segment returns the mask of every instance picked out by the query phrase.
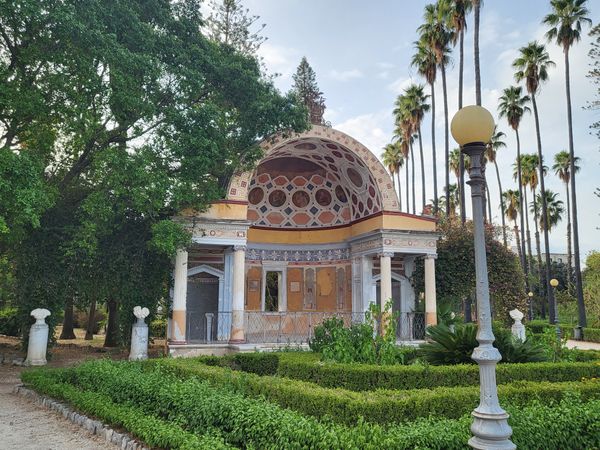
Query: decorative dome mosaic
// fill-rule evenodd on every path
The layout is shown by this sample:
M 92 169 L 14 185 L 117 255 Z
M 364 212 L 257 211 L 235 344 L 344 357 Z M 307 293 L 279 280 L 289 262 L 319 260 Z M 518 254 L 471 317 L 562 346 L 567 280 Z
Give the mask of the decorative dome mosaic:
M 351 151 L 343 146 L 325 139 L 309 138 L 288 141 L 278 148 L 273 149 L 257 168 L 250 181 L 248 188 L 248 219 L 255 226 L 283 228 L 315 228 L 345 225 L 355 220 L 372 215 L 382 210 L 381 196 L 373 175 L 362 160 Z

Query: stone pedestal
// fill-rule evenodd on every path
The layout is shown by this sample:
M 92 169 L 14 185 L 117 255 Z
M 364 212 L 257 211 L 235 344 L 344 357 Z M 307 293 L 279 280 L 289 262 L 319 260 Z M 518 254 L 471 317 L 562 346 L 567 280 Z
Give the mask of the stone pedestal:
M 49 310 L 39 308 L 32 310 L 31 315 L 37 320 L 31 327 L 29 336 L 27 357 L 24 364 L 28 366 L 40 366 L 48 364 L 46 358 L 49 328 L 44 319 L 51 314 Z
M 526 341 L 526 333 L 525 326 L 521 323 L 524 316 L 522 312 L 517 309 L 514 309 L 509 312 L 510 317 L 515 321 L 511 328 L 511 331 L 514 338 L 522 342 Z
M 132 328 L 131 343 L 129 359 L 131 361 L 148 360 L 148 326 L 144 320 L 149 314 L 148 308 L 143 308 L 137 305 L 134 309 L 134 314 L 137 318 L 137 322 L 133 324 Z

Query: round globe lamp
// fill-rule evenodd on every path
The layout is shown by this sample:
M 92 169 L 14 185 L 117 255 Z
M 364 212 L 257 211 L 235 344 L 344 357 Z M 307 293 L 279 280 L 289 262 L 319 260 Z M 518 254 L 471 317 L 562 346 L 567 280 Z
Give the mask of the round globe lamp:
M 553 278 L 553 279 L 550 280 L 550 284 L 553 288 L 557 288 L 559 284 L 559 281 L 558 280 Z
M 494 118 L 488 110 L 480 106 L 475 105 L 471 105 L 463 108 L 458 111 L 453 118 L 451 124 L 451 133 L 457 143 L 461 146 L 477 143 L 481 143 L 485 144 L 490 141 L 493 135 L 495 125 Z

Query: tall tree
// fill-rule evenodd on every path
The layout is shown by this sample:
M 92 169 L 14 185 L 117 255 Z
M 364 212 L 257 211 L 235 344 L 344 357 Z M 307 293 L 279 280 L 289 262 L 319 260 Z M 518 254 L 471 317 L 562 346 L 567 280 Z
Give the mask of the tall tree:
M 503 205 L 504 200 L 501 181 L 500 174 L 497 162 L 497 153 L 499 149 L 506 147 L 506 143 L 503 140 L 505 133 L 497 130 L 497 126 L 496 126 L 490 142 L 487 143 L 485 156 L 488 162 L 494 163 L 499 190 L 500 202 L 500 210 L 505 212 L 504 203 Z M 501 216 L 503 240 L 503 244 L 507 246 L 506 226 L 504 218 L 504 212 Z M 488 202 L 491 203 L 491 198 L 488 198 Z M 490 221 L 491 219 L 491 213 L 490 215 Z
M 529 96 L 523 95 L 521 86 L 511 86 L 503 90 L 503 94 L 499 99 L 499 103 L 498 107 L 500 117 L 505 117 L 509 125 L 515 132 L 517 147 L 516 159 L 517 167 L 517 180 L 521 180 L 521 159 L 520 146 L 519 127 L 523 116 L 526 112 L 530 112 L 530 108 L 527 105 L 530 100 Z M 519 209 L 521 240 L 521 247 L 520 251 L 522 268 L 525 274 L 525 278 L 527 291 L 529 291 L 528 278 L 528 269 L 526 261 L 524 216 L 523 211 L 523 201 L 518 202 Z M 523 199 L 522 184 L 518 182 L 519 199 Z
M 534 41 L 519 49 L 519 55 L 513 63 L 513 67 L 517 70 L 515 77 L 517 81 L 524 81 L 532 102 L 536 131 L 536 135 L 538 159 L 538 170 L 541 175 L 543 172 L 543 155 L 539 117 L 536 98 L 540 85 L 548 79 L 548 69 L 556 64 L 550 60 L 549 55 L 544 45 Z M 551 267 L 549 237 L 548 229 L 543 229 L 545 252 L 545 270 L 546 274 L 545 281 L 546 294 L 549 306 L 550 320 L 554 323 L 555 317 L 555 308 L 554 293 L 549 284 L 551 277 Z M 542 219 L 548 224 L 544 176 L 540 176 L 540 184 L 542 203 Z
M 431 99 L 431 111 L 432 115 L 431 124 L 432 148 L 432 172 L 434 196 L 433 201 L 435 215 L 437 212 L 438 201 L 437 178 L 437 157 L 436 152 L 435 129 L 436 118 L 435 109 L 435 83 L 437 71 L 437 62 L 435 53 L 428 43 L 422 40 L 415 42 L 416 53 L 412 56 L 411 64 L 426 81 L 430 85 Z
M 260 17 L 255 15 L 251 15 L 249 9 L 243 7 L 242 0 L 212 0 L 209 5 L 211 12 L 206 21 L 209 37 L 216 41 L 232 47 L 236 50 L 248 56 L 254 56 L 261 45 L 267 38 L 260 34 L 267 24 L 256 24 Z M 257 29 L 252 30 L 253 26 Z
M 433 51 L 436 57 L 436 62 L 441 71 L 444 106 L 445 150 L 445 182 L 447 215 L 450 215 L 450 196 L 448 191 L 450 183 L 449 156 L 449 124 L 446 73 L 446 68 L 449 61 L 450 48 L 449 47 L 453 34 L 450 24 L 450 18 L 451 10 L 449 0 L 439 0 L 434 4 L 429 4 L 425 6 L 424 23 L 418 29 L 421 39 L 429 45 Z
M 522 259 L 521 251 L 519 227 L 517 222 L 517 218 L 521 210 L 520 203 L 520 194 L 519 190 L 508 189 L 502 193 L 503 199 L 503 213 L 508 219 L 513 221 L 514 225 L 513 231 L 514 229 L 515 238 L 519 256 Z
M 406 95 L 401 93 L 396 100 L 393 112 L 395 119 L 396 126 L 395 133 L 396 138 L 405 162 L 406 174 L 406 212 L 410 214 L 410 194 L 409 181 L 410 181 L 408 160 L 412 158 L 412 145 L 414 130 L 414 123 Z M 414 171 L 414 161 L 413 164 L 413 177 L 412 181 L 413 193 L 415 188 Z
M 326 108 L 325 103 L 325 99 L 317 84 L 315 71 L 312 68 L 305 57 L 303 57 L 294 75 L 292 76 L 293 80 L 292 92 L 307 109 L 310 123 L 322 125 L 326 124 L 323 118 L 324 112 Z
M 571 211 L 570 192 L 569 188 L 571 168 L 570 157 L 570 153 L 566 151 L 562 151 L 554 155 L 554 163 L 552 167 L 555 173 L 565 185 L 566 192 L 567 210 L 567 253 L 568 255 L 567 264 L 568 278 L 570 284 L 573 280 L 572 248 L 571 227 Z M 578 172 L 580 168 L 579 164 L 580 158 L 575 156 L 575 171 Z
M 542 230 L 547 228 L 550 231 L 562 220 L 565 210 L 563 202 L 558 198 L 558 194 L 550 190 L 545 190 L 546 202 L 548 209 L 548 228 L 546 225 L 538 211 L 537 215 L 539 218 L 539 226 Z M 538 208 L 542 203 L 541 198 L 541 193 L 538 193 L 536 202 L 531 205 L 531 209 Z
M 400 170 L 404 163 L 404 160 L 399 146 L 397 142 L 386 144 L 383 150 L 384 150 L 381 156 L 383 163 L 390 173 L 395 187 L 396 187 L 394 176 L 395 174 L 397 178 L 397 191 L 399 202 L 399 209 L 402 210 L 402 204 L 401 187 L 399 174 Z
M 474 20 L 474 65 L 475 77 L 476 99 L 476 104 L 480 106 L 481 104 L 481 86 L 480 63 L 479 41 L 480 19 L 480 13 L 482 2 L 482 0 L 473 0 Z
M 588 16 L 589 12 L 586 6 L 588 0 L 551 0 L 552 11 L 543 19 L 543 23 L 551 27 L 546 34 L 549 41 L 554 41 L 563 48 L 565 67 L 565 77 L 567 112 L 568 134 L 568 140 L 571 168 L 571 203 L 573 226 L 573 239 L 575 266 L 576 293 L 578 308 L 578 323 L 581 328 L 587 326 L 580 262 L 579 237 L 577 203 L 575 173 L 576 175 L 575 162 L 571 100 L 570 81 L 569 50 L 581 37 L 582 25 L 591 25 L 592 21 Z
M 464 58 L 464 38 L 467 27 L 467 22 L 466 18 L 472 7 L 472 0 L 453 0 L 451 4 L 451 16 L 450 21 L 454 32 L 452 38 L 453 45 L 459 44 L 459 75 L 458 98 L 458 107 L 460 110 L 463 106 L 463 92 Z M 461 177 L 459 181 L 460 207 L 461 220 L 464 225 L 466 218 L 464 176 L 464 155 L 461 151 L 460 156 L 460 169 Z
M 513 177 L 521 187 L 520 193 L 521 191 L 523 193 L 522 202 L 522 207 L 525 218 L 525 231 L 527 252 L 525 254 L 525 260 L 529 274 L 533 276 L 532 258 L 531 239 L 529 222 L 527 189 L 529 185 L 529 174 L 526 170 L 528 160 L 527 159 L 528 154 L 521 154 L 519 160 L 513 164 Z M 518 179 L 518 167 L 521 166 L 521 177 Z

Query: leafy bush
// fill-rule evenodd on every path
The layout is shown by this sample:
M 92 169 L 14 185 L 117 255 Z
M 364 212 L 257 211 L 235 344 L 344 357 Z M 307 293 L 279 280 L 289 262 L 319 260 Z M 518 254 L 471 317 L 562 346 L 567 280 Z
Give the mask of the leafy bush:
M 309 341 L 309 346 L 311 350 L 317 353 L 321 353 L 323 349 L 331 345 L 334 340 L 334 335 L 339 329 L 344 327 L 343 319 L 336 317 L 331 317 L 326 319 L 325 319 L 321 325 L 315 327 L 314 332 L 314 338 Z
M 583 329 L 583 336 L 585 341 L 593 342 L 597 342 L 600 343 L 600 328 L 587 328 L 587 327 Z
M 162 370 L 144 370 L 142 364 L 95 361 L 61 371 L 43 369 L 36 381 L 29 371 L 23 374 L 23 380 L 37 389 L 44 384 L 61 387 L 73 384 L 71 392 L 98 395 L 96 407 L 104 414 L 110 414 L 114 405 L 145 413 L 138 416 L 141 423 L 148 424 L 153 417 L 162 419 L 158 424 L 176 424 L 188 433 L 204 436 L 208 433 L 217 441 L 222 437 L 227 444 L 249 448 L 307 448 L 340 449 L 350 448 L 373 449 L 387 448 L 402 449 L 428 448 L 447 449 L 464 449 L 470 435 L 469 428 L 472 418 L 469 413 L 457 419 L 419 419 L 413 422 L 382 426 L 361 421 L 353 428 L 326 420 L 318 420 L 258 399 L 247 398 L 226 388 L 217 389 L 193 377 L 182 381 Z M 521 407 L 506 405 L 514 432 L 513 440 L 519 448 L 540 449 L 545 448 L 576 449 L 600 447 L 600 436 L 597 419 L 600 415 L 600 401 L 592 400 L 584 403 L 580 396 L 568 394 L 561 402 L 539 403 L 534 400 L 531 406 Z M 131 430 L 137 423 L 123 422 L 124 427 Z M 154 446 L 171 447 L 155 441 Z M 222 370 L 205 366 L 205 369 Z M 147 427 L 149 434 L 154 428 Z
M 150 322 L 149 326 L 150 336 L 157 338 L 166 338 L 167 324 L 167 318 L 156 318 Z
M 279 354 L 278 376 L 313 382 L 324 387 L 338 387 L 356 391 L 383 389 L 406 389 L 433 388 L 443 386 L 467 386 L 479 384 L 479 367 L 474 364 L 443 366 L 436 366 L 417 364 L 406 366 L 382 366 L 362 364 L 323 364 L 305 357 L 300 358 L 292 354 Z M 497 383 L 505 384 L 517 381 L 577 381 L 583 378 L 600 378 L 600 363 L 596 362 L 562 362 L 552 363 L 548 362 L 515 364 L 501 364 L 497 366 Z
M 20 320 L 17 308 L 8 307 L 0 310 L 0 334 L 11 336 L 20 336 Z
M 226 369 L 204 366 L 196 361 L 179 359 L 158 361 L 150 364 L 155 368 L 165 369 L 184 379 L 195 377 L 207 381 L 215 387 L 228 386 L 238 392 L 248 396 L 264 398 L 283 407 L 316 417 L 327 415 L 337 422 L 355 426 L 360 416 L 368 422 L 387 424 L 412 420 L 422 417 L 435 417 L 458 418 L 472 410 L 476 406 L 479 399 L 479 386 L 453 387 L 441 387 L 433 389 L 393 390 L 379 390 L 372 392 L 355 392 L 342 389 L 328 389 L 309 383 L 277 377 L 262 377 L 250 374 L 232 373 Z M 500 385 L 499 392 L 501 401 L 520 406 L 525 406 L 535 399 L 542 401 L 560 400 L 569 391 L 579 392 L 585 399 L 600 397 L 600 383 L 590 381 L 585 383 L 577 382 L 552 383 L 546 382 L 518 382 L 508 385 Z
M 214 432 L 199 436 L 183 430 L 178 424 L 166 422 L 135 407 L 113 402 L 109 396 L 98 392 L 82 391 L 77 389 L 72 385 L 60 382 L 59 372 L 53 372 L 46 370 L 35 370 L 22 373 L 23 380 L 40 393 L 50 396 L 56 399 L 66 401 L 84 413 L 91 415 L 113 426 L 123 427 L 150 446 L 154 447 L 178 449 L 223 449 L 232 448 L 224 443 L 223 439 Z
M 427 362 L 436 365 L 474 363 L 471 357 L 474 348 L 479 345 L 476 339 L 477 327 L 473 324 L 467 324 L 456 327 L 454 332 L 444 325 L 428 327 L 427 333 L 431 341 L 420 346 L 421 354 Z M 501 362 L 508 363 L 538 362 L 548 359 L 544 347 L 529 339 L 524 342 L 514 339 L 510 331 L 503 328 L 494 328 L 494 334 L 496 339 L 493 345 L 497 348 L 502 356 Z

